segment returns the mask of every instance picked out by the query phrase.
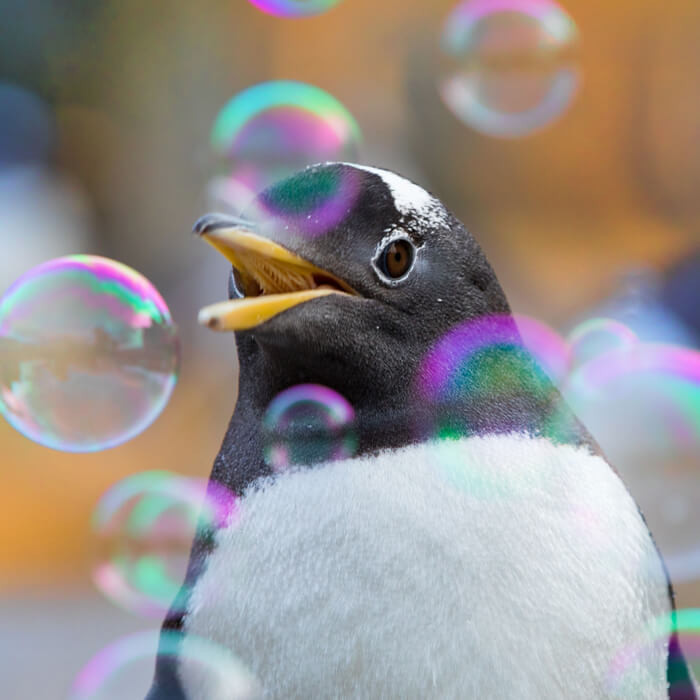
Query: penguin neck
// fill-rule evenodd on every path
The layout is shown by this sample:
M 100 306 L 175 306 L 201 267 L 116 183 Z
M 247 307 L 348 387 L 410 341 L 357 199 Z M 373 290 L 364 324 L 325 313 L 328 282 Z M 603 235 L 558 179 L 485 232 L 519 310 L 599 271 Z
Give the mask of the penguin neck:
M 284 390 L 299 384 L 321 384 L 341 394 L 352 406 L 354 416 L 351 427 L 353 447 L 352 456 L 371 454 L 384 449 L 396 448 L 420 441 L 421 437 L 418 427 L 424 422 L 419 415 L 420 403 L 412 394 L 408 382 L 392 390 L 386 386 L 377 386 L 376 378 L 360 376 L 350 368 L 327 367 L 311 369 L 292 361 L 292 354 L 285 363 L 278 357 L 270 357 L 248 343 L 239 341 L 239 377 L 238 400 L 222 446 L 215 462 L 212 477 L 240 496 L 253 482 L 274 472 L 264 458 L 265 439 L 264 418 L 271 401 Z

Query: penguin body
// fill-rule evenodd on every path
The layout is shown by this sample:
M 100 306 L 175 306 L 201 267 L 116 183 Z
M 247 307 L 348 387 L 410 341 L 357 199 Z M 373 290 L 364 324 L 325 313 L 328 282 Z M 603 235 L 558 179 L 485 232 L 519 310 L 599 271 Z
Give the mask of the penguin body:
M 345 163 L 313 167 L 261 194 L 258 203 L 267 213 L 253 235 L 219 216 L 202 219 L 195 228 L 234 263 L 228 302 L 204 311 L 200 319 L 210 327 L 236 330 L 240 367 L 239 399 L 211 478 L 240 496 L 237 515 L 228 526 L 195 541 L 184 593 L 186 605 L 169 614 L 163 629 L 183 633 L 179 658 L 159 658 L 149 699 L 225 700 L 231 696 L 192 663 L 188 640 L 201 636 L 233 652 L 257 678 L 264 698 L 616 698 L 690 700 L 696 696 L 674 635 L 657 633 L 672 616 L 673 603 L 664 567 L 637 506 L 586 431 L 567 410 L 555 388 L 517 353 L 502 367 L 517 367 L 516 379 L 491 384 L 474 381 L 470 367 L 437 398 L 420 391 L 460 358 L 444 351 L 426 372 L 425 359 L 453 329 L 496 315 L 506 322 L 505 339 L 518 336 L 504 295 L 480 247 L 443 205 L 420 187 L 390 172 Z M 325 385 L 347 398 L 354 410 L 358 453 L 351 459 L 315 460 L 277 474 L 264 459 L 262 421 L 269 402 L 288 387 L 309 382 Z M 333 191 L 333 207 L 318 195 Z

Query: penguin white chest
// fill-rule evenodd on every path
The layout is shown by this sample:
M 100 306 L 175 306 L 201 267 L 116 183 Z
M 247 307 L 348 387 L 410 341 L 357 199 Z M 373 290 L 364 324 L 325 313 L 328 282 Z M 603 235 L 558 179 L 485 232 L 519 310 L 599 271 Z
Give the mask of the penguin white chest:
M 237 522 L 219 534 L 216 547 L 194 589 L 185 623 L 187 633 L 206 637 L 230 649 L 256 675 L 268 698 L 586 698 L 630 697 L 638 700 L 666 698 L 666 644 L 656 644 L 653 653 L 635 655 L 624 670 L 624 695 L 618 695 L 620 654 L 641 643 L 651 622 L 671 612 L 665 576 L 653 543 L 634 503 L 617 476 L 603 460 L 578 449 L 511 434 L 429 443 L 283 475 L 244 498 Z M 178 669 L 190 698 L 213 700 L 201 679 L 184 661 Z

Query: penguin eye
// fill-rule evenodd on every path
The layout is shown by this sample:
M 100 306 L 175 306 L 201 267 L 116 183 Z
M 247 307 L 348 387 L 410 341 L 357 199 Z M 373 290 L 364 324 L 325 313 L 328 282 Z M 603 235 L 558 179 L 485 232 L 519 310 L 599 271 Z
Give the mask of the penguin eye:
M 415 248 L 409 240 L 401 238 L 390 242 L 380 253 L 376 261 L 377 267 L 383 276 L 392 280 L 397 280 L 405 276 L 410 269 L 413 263 L 415 255 Z

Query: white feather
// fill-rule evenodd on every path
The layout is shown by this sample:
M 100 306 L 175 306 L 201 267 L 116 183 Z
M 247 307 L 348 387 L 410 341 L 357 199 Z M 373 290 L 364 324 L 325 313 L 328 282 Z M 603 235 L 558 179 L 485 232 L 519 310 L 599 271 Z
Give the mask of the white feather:
M 427 443 L 283 475 L 243 499 L 239 521 L 222 532 L 193 593 L 186 621 L 186 632 L 204 636 L 234 651 L 258 678 L 268 698 L 516 698 L 529 699 L 622 697 L 637 700 L 666 699 L 666 641 L 654 646 L 652 653 L 638 654 L 624 674 L 625 695 L 616 694 L 614 668 L 621 653 L 646 640 L 648 624 L 670 612 L 665 575 L 645 524 L 619 478 L 601 458 L 570 446 L 557 446 L 545 440 L 512 435 Z M 200 676 L 183 661 L 179 671 L 192 700 L 228 700 L 229 695 L 208 695 Z

